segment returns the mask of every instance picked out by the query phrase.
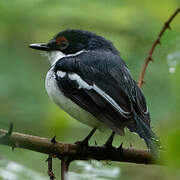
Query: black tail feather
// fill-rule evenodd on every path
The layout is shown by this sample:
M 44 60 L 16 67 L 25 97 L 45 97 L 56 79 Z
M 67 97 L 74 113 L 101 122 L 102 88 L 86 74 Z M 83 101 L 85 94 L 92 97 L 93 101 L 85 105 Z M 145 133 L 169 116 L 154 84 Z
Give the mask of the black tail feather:
M 155 134 L 151 129 L 149 125 L 145 123 L 145 121 L 135 113 L 134 114 L 134 119 L 136 123 L 136 128 L 135 132 L 138 133 L 139 136 L 144 139 L 148 148 L 151 152 L 154 158 L 157 158 L 158 156 L 158 150 L 160 146 L 160 142 L 158 138 Z

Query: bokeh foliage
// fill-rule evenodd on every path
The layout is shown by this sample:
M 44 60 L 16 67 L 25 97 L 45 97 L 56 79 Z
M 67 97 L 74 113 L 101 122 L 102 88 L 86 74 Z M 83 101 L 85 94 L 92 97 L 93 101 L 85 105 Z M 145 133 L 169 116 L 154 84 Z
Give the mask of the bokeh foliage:
M 126 62 L 130 69 L 135 80 L 138 80 L 138 76 L 145 57 L 153 41 L 160 30 L 164 22 L 180 4 L 180 0 L 161 0 L 157 1 L 129 0 L 93 0 L 89 1 L 81 0 L 55 0 L 51 1 L 47 0 L 0 0 L 0 103 L 0 124 L 1 128 L 7 128 L 9 123 L 13 121 L 16 131 L 42 136 L 51 137 L 56 133 L 59 140 L 73 142 L 83 137 L 90 129 L 74 120 L 64 112 L 55 106 L 49 99 L 45 91 L 44 84 L 45 75 L 49 68 L 49 63 L 45 61 L 45 57 L 28 48 L 28 44 L 38 42 L 47 42 L 56 33 L 65 29 L 84 29 L 92 31 L 105 37 L 113 42 L 120 52 L 122 57 Z M 172 31 L 165 33 L 161 41 L 162 45 L 157 48 L 153 56 L 154 62 L 149 64 L 145 79 L 147 83 L 143 86 L 143 90 L 147 99 L 152 119 L 152 126 L 154 130 L 160 137 L 165 148 L 170 150 L 166 158 L 166 163 L 176 167 L 180 167 L 180 146 L 179 142 L 180 132 L 180 122 L 179 118 L 180 100 L 180 66 L 177 64 L 175 73 L 170 75 L 167 60 L 168 55 L 180 52 L 180 15 L 172 22 Z M 138 179 L 151 178 L 160 179 L 170 179 L 172 176 L 171 168 L 151 166 L 145 167 L 141 165 L 130 165 L 126 163 L 115 163 L 123 170 L 121 175 L 125 180 L 131 178 Z M 0 155 L 29 167 L 42 173 L 46 173 L 45 155 L 18 149 L 13 152 L 8 147 L 0 146 Z M 145 147 L 144 144 L 137 136 L 127 133 L 127 137 L 116 137 L 115 146 L 123 141 L 125 145 L 129 146 L 130 141 L 134 146 L 141 147 Z M 108 135 L 107 134 L 97 133 L 94 137 L 100 145 L 104 142 Z M 179 179 L 180 175 L 173 169 L 174 179 Z M 56 174 L 59 174 L 58 161 L 56 161 Z M 176 56 L 175 62 L 180 61 L 180 56 Z

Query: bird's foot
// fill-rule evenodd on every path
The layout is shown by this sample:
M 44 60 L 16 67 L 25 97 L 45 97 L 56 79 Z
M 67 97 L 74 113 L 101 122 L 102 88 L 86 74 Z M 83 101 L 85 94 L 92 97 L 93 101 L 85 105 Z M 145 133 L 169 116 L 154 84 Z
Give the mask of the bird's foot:
M 111 134 L 104 145 L 102 146 L 108 149 L 111 148 L 113 148 L 113 145 L 112 145 L 114 138 L 115 132 L 112 132 Z
M 93 134 L 95 133 L 96 129 L 97 128 L 93 128 L 89 134 L 81 141 L 78 141 L 74 143 L 77 144 L 81 146 L 88 146 L 89 144 L 88 143 Z

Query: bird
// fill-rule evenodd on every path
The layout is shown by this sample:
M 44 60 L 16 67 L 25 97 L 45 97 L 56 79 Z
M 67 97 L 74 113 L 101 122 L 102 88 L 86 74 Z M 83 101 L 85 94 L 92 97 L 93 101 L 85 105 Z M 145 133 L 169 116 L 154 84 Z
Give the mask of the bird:
M 158 148 L 158 138 L 150 126 L 150 115 L 145 97 L 142 91 L 138 86 L 135 80 L 133 80 L 132 76 L 126 64 L 120 56 L 119 52 L 112 43 L 112 42 L 101 36 L 89 31 L 74 29 L 68 29 L 58 33 L 47 43 L 37 43 L 28 45 L 30 48 L 46 52 L 51 65 L 51 67 L 47 73 L 45 84 L 46 90 L 49 96 L 54 102 L 57 105 L 71 116 L 93 128 L 89 135 L 83 140 L 87 142 L 97 129 L 111 129 L 112 133 L 105 145 L 111 144 L 115 134 L 124 135 L 124 128 L 128 128 L 132 132 L 137 133 L 145 142 L 148 148 L 153 154 L 157 154 Z

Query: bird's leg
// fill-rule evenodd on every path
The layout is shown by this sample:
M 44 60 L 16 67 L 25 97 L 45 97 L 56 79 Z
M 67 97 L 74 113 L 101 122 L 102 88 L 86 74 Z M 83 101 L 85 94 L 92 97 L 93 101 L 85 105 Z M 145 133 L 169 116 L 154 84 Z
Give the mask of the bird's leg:
M 103 146 L 106 148 L 110 148 L 113 147 L 112 144 L 114 138 L 115 132 L 113 130 L 111 134 L 109 137 L 106 142 Z
M 95 133 L 96 129 L 97 128 L 93 128 L 89 134 L 81 141 L 78 141 L 74 143 L 77 144 L 84 146 L 88 146 L 88 142 L 94 133 Z

